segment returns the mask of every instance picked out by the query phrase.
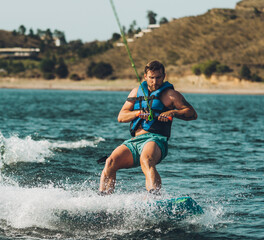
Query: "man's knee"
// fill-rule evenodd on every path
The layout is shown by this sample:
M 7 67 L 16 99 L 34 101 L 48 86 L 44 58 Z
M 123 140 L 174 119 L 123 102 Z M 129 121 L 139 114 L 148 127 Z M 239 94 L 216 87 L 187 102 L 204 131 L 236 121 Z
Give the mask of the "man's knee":
M 110 156 L 110 157 L 107 158 L 105 165 L 105 169 L 110 170 L 115 170 L 116 172 L 117 168 L 117 164 L 116 161 L 117 163 L 116 159 Z
M 144 155 L 146 156 L 142 156 L 140 159 L 140 162 L 141 166 L 142 166 L 148 169 L 152 167 L 155 167 L 156 163 L 156 161 L 153 157 L 149 155 Z

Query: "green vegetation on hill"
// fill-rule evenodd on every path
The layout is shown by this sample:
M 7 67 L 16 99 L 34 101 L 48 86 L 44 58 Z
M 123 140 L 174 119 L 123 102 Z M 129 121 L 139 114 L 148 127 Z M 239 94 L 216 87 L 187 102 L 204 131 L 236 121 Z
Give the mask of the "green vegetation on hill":
M 238 76 L 241 66 L 245 64 L 254 72 L 258 73 L 262 78 L 264 75 L 264 41 L 263 43 L 264 35 L 264 14 L 256 16 L 254 12 L 246 12 L 237 10 L 225 9 L 214 9 L 201 16 L 181 18 L 163 25 L 159 28 L 130 44 L 131 51 L 138 68 L 142 70 L 147 61 L 154 59 L 158 59 L 165 63 L 167 67 L 171 65 L 180 67 L 185 66 L 189 66 L 209 60 L 215 60 L 227 66 L 234 71 L 231 74 Z M 97 57 L 97 61 L 105 60 L 103 61 L 111 62 L 118 77 L 128 77 L 132 74 L 132 70 L 128 71 L 130 64 L 124 48 L 116 48 L 112 49 Z
M 255 81 L 262 81 L 264 77 L 264 5 L 262 0 L 245 0 L 238 3 L 236 9 L 212 9 L 202 15 L 175 19 L 169 22 L 164 18 L 160 19 L 161 27 L 149 33 L 145 33 L 143 37 L 136 39 L 128 44 L 140 75 L 146 63 L 155 59 L 162 61 L 165 65 L 170 76 L 192 70 L 196 74 L 205 74 L 208 78 L 213 74 L 226 74 Z M 44 73 L 54 77 L 69 76 L 73 79 L 78 80 L 91 76 L 102 78 L 131 78 L 136 79 L 124 46 L 119 48 L 116 43 L 121 42 L 120 34 L 114 33 L 109 41 L 96 41 L 84 44 L 81 40 L 67 42 L 63 33 L 57 30 L 53 33 L 48 29 L 44 31 L 38 30 L 36 34 L 30 29 L 28 35 L 22 24 L 18 30 L 13 32 L 0 31 L 0 47 L 18 46 L 29 47 L 38 47 L 42 50 L 38 59 L 34 61 L 31 68 L 22 61 L 25 69 L 24 76 L 38 76 Z M 43 71 L 42 67 L 43 61 L 48 59 L 52 61 L 55 57 L 57 59 L 64 58 L 64 66 L 59 69 L 67 69 L 67 74 L 59 76 L 57 62 L 52 71 Z M 125 32 L 130 39 L 141 30 L 134 20 Z M 149 23 L 156 23 L 156 13 L 148 11 L 147 16 Z M 62 44 L 57 48 L 52 40 L 54 36 L 59 37 Z M 248 76 L 245 70 L 246 66 L 250 72 Z M 106 74 L 98 75 L 99 71 L 106 72 Z M 8 74 L 18 74 L 13 71 L 9 71 Z

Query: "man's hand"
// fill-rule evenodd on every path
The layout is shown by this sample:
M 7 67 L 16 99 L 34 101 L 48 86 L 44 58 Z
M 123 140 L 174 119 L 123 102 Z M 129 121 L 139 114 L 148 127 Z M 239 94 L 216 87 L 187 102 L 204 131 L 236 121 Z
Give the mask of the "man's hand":
M 162 113 L 158 116 L 158 120 L 164 122 L 172 121 L 173 115 L 173 110 L 169 110 L 171 111 L 167 111 Z
M 147 121 L 148 121 L 149 116 L 149 112 L 141 110 L 137 112 L 136 117 L 138 117 Z
M 166 111 L 168 112 L 161 113 L 160 115 L 156 116 L 154 116 L 154 119 L 156 119 L 160 121 L 165 122 L 172 121 L 172 117 L 173 115 L 171 111 Z M 147 112 L 145 112 L 141 110 L 137 112 L 136 117 L 138 117 L 147 121 L 148 121 L 149 113 Z

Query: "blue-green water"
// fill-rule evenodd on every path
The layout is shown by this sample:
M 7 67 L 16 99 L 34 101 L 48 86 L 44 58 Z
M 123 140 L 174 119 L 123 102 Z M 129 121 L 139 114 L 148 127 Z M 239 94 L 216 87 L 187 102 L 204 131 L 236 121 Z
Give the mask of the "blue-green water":
M 142 205 L 134 203 L 144 202 L 146 195 L 144 177 L 140 168 L 118 171 L 116 191 L 112 196 L 103 197 L 96 195 L 103 166 L 97 164 L 96 160 L 110 153 L 116 146 L 129 137 L 128 124 L 117 123 L 117 115 L 127 96 L 128 92 L 98 92 L 31 90 L 15 90 L 1 89 L 0 95 L 0 239 L 217 239 L 264 239 L 264 188 L 264 163 L 264 96 L 210 95 L 183 94 L 197 110 L 198 120 L 187 122 L 174 119 L 172 136 L 169 142 L 169 155 L 157 168 L 162 178 L 163 188 L 162 199 L 189 195 L 203 207 L 205 215 L 191 217 L 179 222 L 163 218 L 155 218 L 148 209 L 142 209 Z

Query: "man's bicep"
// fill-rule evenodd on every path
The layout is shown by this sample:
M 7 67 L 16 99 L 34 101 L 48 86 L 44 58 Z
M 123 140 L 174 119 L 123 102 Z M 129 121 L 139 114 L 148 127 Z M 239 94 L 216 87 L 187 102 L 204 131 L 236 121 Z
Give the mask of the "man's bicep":
M 188 108 L 192 107 L 183 96 L 183 95 L 176 91 L 174 91 L 174 93 L 172 95 L 172 101 L 174 108 L 181 110 L 180 109 Z
M 127 99 L 122 108 L 121 111 L 124 110 L 133 110 L 134 108 L 135 100 L 130 100 L 128 99 L 135 98 L 137 94 L 137 90 L 136 92 L 137 89 L 133 89 L 128 96 Z
M 131 112 L 134 108 L 134 102 L 128 101 L 126 101 L 123 106 L 121 110 L 122 111 L 130 110 Z

